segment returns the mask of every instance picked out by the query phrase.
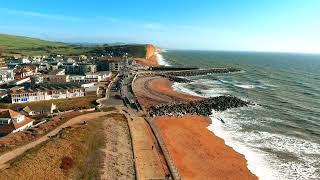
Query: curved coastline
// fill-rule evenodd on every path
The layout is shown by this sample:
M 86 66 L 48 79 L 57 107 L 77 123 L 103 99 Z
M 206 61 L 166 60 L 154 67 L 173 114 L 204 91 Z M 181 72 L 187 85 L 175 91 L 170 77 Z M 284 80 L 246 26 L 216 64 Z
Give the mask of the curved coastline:
M 273 176 L 273 174 L 272 170 L 268 168 L 268 165 L 259 154 L 255 153 L 254 151 L 242 144 L 234 141 L 232 139 L 222 128 L 222 124 L 219 119 L 215 114 L 214 110 L 211 111 L 213 111 L 212 115 L 209 116 L 210 120 L 209 122 L 210 122 L 206 127 L 208 131 L 209 131 L 215 136 L 222 139 L 223 140 L 225 145 L 231 148 L 236 152 L 242 155 L 245 159 L 247 163 L 246 164 L 247 168 L 260 179 L 271 180 L 275 179 L 277 178 Z M 179 86 L 179 83 L 174 83 L 174 90 L 178 92 L 189 94 L 191 94 L 195 96 L 200 96 L 200 95 L 193 91 Z M 225 119 L 224 116 L 223 119 Z
M 212 125 L 212 121 L 208 116 L 186 115 L 177 117 L 159 116 L 154 118 L 156 125 L 158 126 L 166 144 L 182 176 L 187 179 L 203 179 L 211 177 L 226 179 L 233 179 L 239 177 L 246 179 L 258 179 L 248 168 L 248 163 L 244 155 L 237 152 L 231 147 L 227 145 L 222 138 L 216 135 L 208 128 Z M 163 77 L 159 77 L 152 80 L 149 87 L 149 91 L 160 93 L 167 95 L 174 96 L 178 95 L 180 99 L 188 100 L 192 96 L 195 98 L 202 98 L 186 92 L 177 91 L 177 88 L 172 87 L 173 83 Z M 138 98 L 148 101 L 152 101 L 152 97 L 146 97 L 146 93 L 140 93 L 144 95 L 142 99 L 138 94 Z M 167 100 L 163 99 L 162 103 L 170 102 L 170 99 Z M 133 88 L 138 91 L 140 89 Z M 146 104 L 145 105 L 150 106 L 150 104 Z

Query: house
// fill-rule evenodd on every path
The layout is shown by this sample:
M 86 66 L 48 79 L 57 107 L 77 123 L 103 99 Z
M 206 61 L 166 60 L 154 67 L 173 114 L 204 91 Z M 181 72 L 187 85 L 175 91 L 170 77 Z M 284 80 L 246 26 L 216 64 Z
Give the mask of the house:
M 88 63 L 64 63 L 65 72 L 68 74 L 70 74 L 85 75 L 87 73 L 93 73 L 97 72 L 97 70 L 96 65 Z
M 9 81 L 15 80 L 14 79 L 14 74 L 13 70 L 9 69 L 1 69 L 0 72 L 0 84 L 5 83 Z
M 9 97 L 11 98 L 11 102 L 12 104 L 16 103 L 20 103 L 31 102 L 47 100 L 60 99 L 72 98 L 85 96 L 85 90 L 82 86 L 78 86 L 58 85 L 60 86 L 51 86 L 38 88 L 34 88 L 12 91 L 10 92 Z
M 111 73 L 110 71 L 99 71 L 101 72 L 91 73 L 87 73 L 84 75 L 71 75 L 70 78 L 70 82 L 77 83 L 82 83 L 93 82 L 97 82 L 104 81 L 110 79 L 112 74 Z
M 40 115 L 45 114 L 52 114 L 57 108 L 55 104 L 51 103 L 51 105 L 48 105 L 44 104 L 40 106 L 41 105 L 30 105 L 26 106 L 22 109 L 20 111 L 21 114 L 28 116 Z
M 105 80 L 110 79 L 112 74 L 111 73 L 110 71 L 98 71 L 100 72 L 92 73 L 86 73 L 85 76 L 86 80 L 88 80 L 88 82 L 99 82 Z
M 50 65 L 47 63 L 39 63 L 41 64 L 36 64 L 38 68 L 39 71 L 45 71 L 50 69 Z
M 4 136 L 5 135 L 16 132 L 21 131 L 30 127 L 32 127 L 33 121 L 32 119 L 22 114 L 17 112 L 10 109 L 0 109 L 0 135 Z
M 43 57 L 44 56 L 33 56 L 32 59 L 33 64 L 34 63 L 38 63 L 42 61 Z
M 85 55 L 81 55 L 79 56 L 80 60 L 87 60 L 89 58 Z
M 26 65 L 28 66 L 24 66 L 14 69 L 15 77 L 15 79 L 22 79 L 26 77 L 32 76 L 33 74 L 37 73 L 38 69 L 37 66 L 33 65 Z
M 70 80 L 69 75 L 43 75 L 42 77 L 43 77 L 42 81 L 44 82 L 42 83 L 66 83 L 70 82 Z
M 22 57 L 21 60 L 22 64 L 24 64 L 31 63 L 31 59 L 28 57 Z
M 7 65 L 11 65 L 9 64 L 13 65 L 22 64 L 22 63 L 21 59 L 17 59 L 12 57 L 5 60 L 5 61 Z
M 50 68 L 48 69 L 53 70 L 59 69 L 63 67 L 63 64 L 60 62 L 50 62 L 49 64 Z
M 37 84 L 43 83 L 44 79 L 43 81 L 44 77 L 41 75 L 37 75 L 30 77 L 31 85 L 32 86 L 33 86 Z
M 56 69 L 54 70 L 50 71 L 49 70 L 48 75 L 65 75 L 65 69 Z
M 30 79 L 30 77 L 25 77 L 27 78 L 17 79 L 16 79 L 12 81 L 9 83 L 8 84 L 9 86 L 13 86 L 22 85 L 28 83 L 29 83 Z
M 126 60 L 119 60 L 121 59 L 113 60 L 107 60 L 99 59 L 101 60 L 97 61 L 97 67 L 98 71 L 118 71 L 127 64 L 128 64 L 128 61 Z

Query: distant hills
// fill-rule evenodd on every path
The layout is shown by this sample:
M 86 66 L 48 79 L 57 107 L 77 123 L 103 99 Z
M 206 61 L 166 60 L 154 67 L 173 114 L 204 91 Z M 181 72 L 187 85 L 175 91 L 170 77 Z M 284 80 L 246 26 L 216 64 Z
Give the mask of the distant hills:
M 78 55 L 83 54 L 92 56 L 111 55 L 114 57 L 123 57 L 123 55 L 128 55 L 129 57 L 142 58 L 146 58 L 146 55 L 150 54 L 146 44 L 126 44 L 121 42 L 108 44 L 92 44 L 88 43 L 80 44 L 71 44 L 59 42 L 48 41 L 29 37 L 12 35 L 4 34 L 0 34 L 0 56 L 23 56 L 46 55 L 52 54 L 73 55 Z
M 31 48 L 50 47 L 58 47 L 67 46 L 67 44 L 59 42 L 57 42 L 47 41 L 35 38 L 20 36 L 4 34 L 0 34 L 0 49 L 16 49 Z

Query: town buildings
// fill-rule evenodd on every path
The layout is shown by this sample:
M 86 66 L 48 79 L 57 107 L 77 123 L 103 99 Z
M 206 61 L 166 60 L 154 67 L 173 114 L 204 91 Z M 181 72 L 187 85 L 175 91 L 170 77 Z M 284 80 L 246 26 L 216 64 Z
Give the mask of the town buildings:
M 0 109 L 0 134 L 1 136 L 16 132 L 21 131 L 30 127 L 32 127 L 33 121 L 32 119 L 22 114 L 17 112 L 10 109 Z
M 14 80 L 14 73 L 12 69 L 0 69 L 0 84 L 8 82 Z
M 15 79 L 22 79 L 26 77 L 32 76 L 33 74 L 37 73 L 38 69 L 37 66 L 33 65 L 26 65 L 24 66 L 19 67 L 15 69 L 14 68 Z
M 85 75 L 87 73 L 96 73 L 97 71 L 96 65 L 95 64 L 83 63 L 64 63 L 65 72 L 68 74 L 70 74 Z
M 11 91 L 9 95 L 11 100 L 11 104 L 18 103 L 32 102 L 45 100 L 62 99 L 80 97 L 86 96 L 85 95 L 85 88 L 84 88 L 80 86 L 74 86 L 61 85 L 57 86 L 47 87 L 34 88 Z
M 30 104 L 27 106 L 26 106 L 20 110 L 20 113 L 27 116 L 33 116 L 37 115 L 50 114 L 54 113 L 54 112 L 57 108 L 57 106 L 55 104 L 51 103 L 50 105 L 42 104 L 43 105 L 34 104 Z

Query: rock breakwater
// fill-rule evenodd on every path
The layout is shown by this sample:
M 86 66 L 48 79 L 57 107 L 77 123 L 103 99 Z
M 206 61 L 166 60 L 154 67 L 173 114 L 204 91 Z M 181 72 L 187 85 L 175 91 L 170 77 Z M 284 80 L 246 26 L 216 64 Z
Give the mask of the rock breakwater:
M 171 104 L 166 104 L 155 106 L 151 106 L 148 110 L 150 116 L 178 116 L 190 114 L 208 116 L 212 114 L 212 109 L 216 110 L 217 111 L 223 111 L 232 108 L 247 106 L 251 103 L 245 101 L 233 96 L 220 96 L 218 97 L 214 97 L 208 98 L 201 100 L 187 102 Z
M 193 82 L 191 80 L 181 77 L 169 75 L 163 74 L 159 75 L 170 80 L 171 81 L 181 83 L 186 83 Z
M 179 76 L 192 76 L 203 75 L 217 73 L 224 73 L 239 72 L 240 70 L 241 69 L 231 68 L 212 68 L 210 69 L 198 69 L 190 70 L 172 71 L 168 71 L 166 72 L 164 71 L 160 73 L 158 74 L 160 75 Z

